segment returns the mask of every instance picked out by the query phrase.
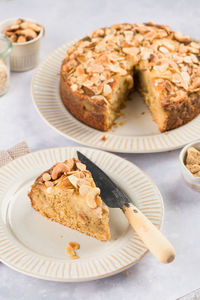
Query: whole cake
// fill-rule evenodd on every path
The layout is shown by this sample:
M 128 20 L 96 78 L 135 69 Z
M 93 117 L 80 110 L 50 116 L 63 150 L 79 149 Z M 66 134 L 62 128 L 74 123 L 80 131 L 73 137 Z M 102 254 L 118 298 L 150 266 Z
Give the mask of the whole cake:
M 114 121 L 120 114 L 120 110 L 127 98 L 128 93 L 134 88 L 138 89 L 143 97 L 151 113 L 154 120 L 158 125 L 160 131 L 162 132 L 176 128 L 186 123 L 199 114 L 200 110 L 200 44 L 189 37 L 177 32 L 172 31 L 168 26 L 160 25 L 156 25 L 151 22 L 142 24 L 118 24 L 110 27 L 98 29 L 68 48 L 66 55 L 61 66 L 60 85 L 60 92 L 63 102 L 69 111 L 79 120 L 92 127 L 106 132 L 112 125 Z
M 40 175 L 32 186 L 30 193 L 28 194 L 33 208 L 38 211 L 43 215 L 51 220 L 59 223 L 103 241 L 110 239 L 109 218 L 109 211 L 107 206 L 103 204 L 100 195 L 100 190 L 96 186 L 90 172 L 86 170 L 86 166 L 79 161 L 73 158 L 61 163 L 57 163 L 50 169 Z

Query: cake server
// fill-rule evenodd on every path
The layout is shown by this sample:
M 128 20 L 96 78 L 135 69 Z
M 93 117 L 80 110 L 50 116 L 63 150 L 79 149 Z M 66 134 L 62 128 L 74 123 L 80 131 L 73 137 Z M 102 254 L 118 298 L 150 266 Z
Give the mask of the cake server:
M 153 224 L 128 198 L 125 194 L 104 172 L 94 163 L 84 155 L 77 150 L 78 159 L 87 166 L 87 170 L 91 172 L 96 185 L 100 188 L 101 192 L 101 196 L 103 200 L 108 207 L 115 208 L 120 208 L 124 213 L 127 219 L 132 227 L 138 235 L 145 245 L 152 253 L 157 259 L 163 263 L 169 263 L 173 261 L 175 257 L 175 251 L 172 245 L 166 238 Z

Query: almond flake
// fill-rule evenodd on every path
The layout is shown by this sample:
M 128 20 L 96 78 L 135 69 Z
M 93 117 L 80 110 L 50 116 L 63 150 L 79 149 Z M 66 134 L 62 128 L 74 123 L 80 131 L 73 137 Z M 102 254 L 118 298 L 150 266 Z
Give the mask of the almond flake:
M 80 195 L 82 195 L 83 196 L 87 194 L 91 188 L 89 185 L 83 184 L 81 185 L 80 186 L 79 191 Z
M 78 88 L 77 84 L 73 84 L 71 85 L 71 89 L 74 93 Z
M 86 165 L 80 162 L 76 162 L 76 165 L 79 170 L 84 171 L 86 170 Z
M 120 67 L 121 66 L 115 65 L 110 65 L 110 67 L 109 67 L 112 72 L 116 73 L 120 73 L 122 75 L 126 75 L 127 73 L 128 72 Z
M 111 89 L 110 85 L 106 84 L 104 84 L 103 88 L 103 92 L 104 96 L 107 96 L 112 93 L 112 89 Z
M 177 73 L 176 73 L 172 75 L 172 82 L 176 83 L 180 83 L 182 79 L 180 75 Z
M 76 188 L 77 188 L 77 186 L 78 178 L 76 176 L 72 175 L 68 176 L 68 178 L 72 185 Z
M 92 197 L 88 197 L 88 199 L 86 201 L 87 205 L 91 208 L 93 209 L 97 207 L 97 205 L 95 200 L 96 199 Z
M 187 43 L 191 42 L 191 38 L 188 36 L 186 36 L 179 32 L 175 32 L 174 35 L 175 39 L 179 41 L 180 42 Z
M 164 54 L 169 52 L 170 51 L 166 48 L 162 46 L 159 48 L 160 53 L 161 52 L 164 53 Z
M 139 52 L 139 51 L 138 47 L 129 47 L 127 48 L 122 48 L 122 51 L 127 54 L 134 56 L 138 54 Z
M 43 181 L 50 181 L 51 179 L 51 175 L 48 173 L 44 173 L 42 176 Z

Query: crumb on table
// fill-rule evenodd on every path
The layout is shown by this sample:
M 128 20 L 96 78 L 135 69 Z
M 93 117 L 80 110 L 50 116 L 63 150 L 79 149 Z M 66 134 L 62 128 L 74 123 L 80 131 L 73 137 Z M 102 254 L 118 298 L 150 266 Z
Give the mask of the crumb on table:
M 130 275 L 128 270 L 126 270 L 125 273 L 127 277 Z
M 119 122 L 120 126 L 124 125 L 124 121 L 121 121 Z
M 104 135 L 101 139 L 102 141 L 106 141 L 107 139 L 108 138 Z

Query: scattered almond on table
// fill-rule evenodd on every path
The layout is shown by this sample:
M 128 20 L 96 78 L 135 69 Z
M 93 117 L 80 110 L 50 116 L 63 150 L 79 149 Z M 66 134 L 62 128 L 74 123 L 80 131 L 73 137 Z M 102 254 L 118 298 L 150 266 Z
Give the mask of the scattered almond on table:
M 185 164 L 187 168 L 192 174 L 195 177 L 200 177 L 200 151 L 193 147 L 189 147 L 187 151 L 186 157 Z
M 13 25 L 4 29 L 4 34 L 8 37 L 9 37 L 12 42 L 18 43 L 22 43 L 27 42 L 36 38 L 39 34 L 41 30 L 41 26 L 31 21 L 26 21 L 20 18 L 16 20 L 16 21 Z

